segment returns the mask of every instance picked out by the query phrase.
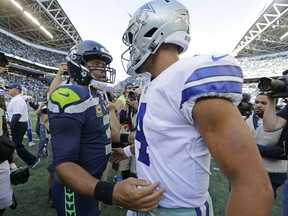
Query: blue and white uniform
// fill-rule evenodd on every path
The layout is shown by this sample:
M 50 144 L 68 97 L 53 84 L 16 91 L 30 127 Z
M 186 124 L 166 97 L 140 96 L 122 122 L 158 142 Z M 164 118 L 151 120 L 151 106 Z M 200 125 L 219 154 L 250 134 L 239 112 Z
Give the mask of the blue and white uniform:
M 159 202 L 159 206 L 166 208 L 195 208 L 203 212 L 207 206 L 210 169 L 210 155 L 207 147 L 201 135 L 195 125 L 192 113 L 195 103 L 198 98 L 209 97 L 218 97 L 225 98 L 231 101 L 237 106 L 241 100 L 243 78 L 242 71 L 237 62 L 231 55 L 224 55 L 214 54 L 196 56 L 183 58 L 172 65 L 150 82 L 143 88 L 138 111 L 137 124 L 137 128 L 135 140 L 135 147 L 137 163 L 137 174 L 140 179 L 146 179 L 152 182 L 161 181 L 160 187 L 165 188 L 164 198 Z
M 98 94 L 91 94 L 89 90 L 79 85 L 62 85 L 55 90 L 51 95 L 48 106 L 52 148 L 53 150 L 53 163 L 55 167 L 66 162 L 73 162 L 79 165 L 97 179 L 101 179 L 102 174 L 106 167 L 111 151 L 111 136 L 109 124 L 109 116 L 105 106 L 103 98 Z M 64 186 L 55 179 L 53 183 L 52 193 L 54 205 L 59 215 L 81 215 L 85 216 L 100 215 L 97 200 L 79 195 L 75 193 L 68 188 Z

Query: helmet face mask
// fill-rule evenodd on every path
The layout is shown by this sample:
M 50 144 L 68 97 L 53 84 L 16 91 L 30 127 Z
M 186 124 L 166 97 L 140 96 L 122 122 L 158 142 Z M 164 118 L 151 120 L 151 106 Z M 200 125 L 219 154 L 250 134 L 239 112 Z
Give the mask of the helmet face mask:
M 187 50 L 190 39 L 190 26 L 188 9 L 180 3 L 174 0 L 167 1 L 165 0 L 155 0 L 157 1 L 152 1 L 145 4 L 135 12 L 130 21 L 127 29 L 122 38 L 123 42 L 128 48 L 122 55 L 122 61 L 128 61 L 127 72 L 132 71 L 136 71 L 145 61 L 149 56 L 157 51 L 161 44 L 168 43 L 176 44 L 179 48 L 179 54 L 183 53 Z M 131 55 L 128 58 L 123 56 L 128 53 Z
M 106 85 L 110 83 L 114 84 L 116 76 L 116 70 L 109 66 L 113 59 L 106 48 L 100 44 L 96 42 L 87 40 L 79 43 L 72 47 L 66 58 L 67 62 L 68 72 L 72 80 L 74 80 L 77 84 L 82 85 L 89 85 L 92 80 L 97 82 L 101 82 Z M 91 69 L 94 67 L 90 67 L 86 64 L 91 60 L 95 60 L 99 60 L 105 62 L 105 67 L 98 70 L 103 70 L 105 73 L 105 81 L 95 80 L 91 73 Z

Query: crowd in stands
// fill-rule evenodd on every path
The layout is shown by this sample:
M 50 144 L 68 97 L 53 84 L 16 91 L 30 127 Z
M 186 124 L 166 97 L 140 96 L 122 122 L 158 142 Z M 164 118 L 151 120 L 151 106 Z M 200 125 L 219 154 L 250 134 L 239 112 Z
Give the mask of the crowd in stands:
M 255 58 L 239 58 L 238 60 L 242 69 L 244 74 L 244 78 L 259 78 L 265 76 L 270 77 L 274 77 L 282 75 L 282 72 L 288 68 L 288 56 L 283 54 L 284 55 L 272 56 L 267 56 Z
M 38 63 L 48 66 L 57 67 L 65 60 L 65 55 L 50 51 L 37 48 L 30 45 L 30 46 L 12 37 L 0 32 L 0 51 L 7 53 Z M 259 78 L 265 76 L 280 76 L 282 72 L 287 69 L 288 65 L 288 58 L 286 54 L 277 54 L 279 55 L 252 57 L 237 58 L 243 71 L 244 77 L 245 79 L 254 78 Z M 129 77 L 127 80 L 142 86 L 149 78 L 148 73 L 143 75 Z M 123 88 L 125 85 L 125 83 L 120 83 L 117 87 Z
M 8 86 L 13 83 L 18 83 L 26 89 L 27 89 L 27 92 L 25 92 L 27 95 L 32 96 L 35 101 L 40 100 L 38 99 L 42 97 L 41 93 L 49 87 L 44 83 L 32 77 L 21 76 L 21 75 L 10 73 L 4 73 L 6 74 L 1 74 L 1 77 L 5 80 L 5 84 Z
M 14 55 L 28 60 L 42 64 L 47 66 L 58 67 L 63 60 L 65 59 L 65 55 L 64 55 L 46 50 L 39 49 L 35 47 L 31 46 L 29 46 L 14 38 L 0 32 L 0 51 Z

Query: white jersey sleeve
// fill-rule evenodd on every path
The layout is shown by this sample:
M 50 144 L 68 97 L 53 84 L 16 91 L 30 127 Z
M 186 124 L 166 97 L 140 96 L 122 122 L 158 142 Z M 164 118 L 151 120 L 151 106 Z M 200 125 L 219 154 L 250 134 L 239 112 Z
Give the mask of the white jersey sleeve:
M 183 59 L 183 64 L 187 64 L 187 70 L 188 72 L 192 61 L 193 63 L 196 59 L 197 63 L 196 69 L 195 66 L 186 80 L 183 87 L 180 108 L 188 120 L 193 121 L 191 113 L 197 99 L 205 97 L 218 97 L 225 98 L 233 102 L 237 106 L 240 102 L 242 98 L 242 91 L 243 77 L 242 70 L 239 65 L 236 59 L 231 56 L 227 54 L 225 55 L 217 53 L 211 54 L 193 57 L 194 61 L 187 59 Z

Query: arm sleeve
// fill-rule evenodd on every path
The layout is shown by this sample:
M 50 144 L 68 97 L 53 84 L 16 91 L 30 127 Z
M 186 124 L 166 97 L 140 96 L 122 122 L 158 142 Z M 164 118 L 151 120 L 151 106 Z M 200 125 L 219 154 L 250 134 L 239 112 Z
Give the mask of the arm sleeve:
M 35 110 L 37 110 L 39 106 L 39 105 L 32 102 L 29 102 L 29 105 Z
M 196 70 L 192 72 L 186 80 L 183 88 L 181 97 L 180 108 L 188 121 L 194 124 L 194 120 L 192 119 L 191 112 L 193 109 L 196 101 L 200 98 L 214 97 L 227 99 L 237 106 L 240 102 L 242 98 L 242 92 L 243 74 L 241 69 L 238 64 L 232 56 L 226 56 L 227 60 L 218 65 L 217 66 L 217 61 L 211 63 L 207 60 L 200 64 Z
M 259 151 L 261 155 L 261 156 L 272 159 L 281 159 L 284 154 L 285 153 L 283 148 L 279 146 L 265 146 L 257 144 Z
M 12 118 L 9 124 L 10 128 L 14 128 L 19 121 L 19 120 L 21 116 L 21 114 L 14 114 L 12 117 Z
M 76 162 L 78 161 L 78 157 L 80 145 L 80 140 L 82 128 L 82 124 L 78 121 L 72 118 L 54 118 L 50 120 L 50 125 L 51 141 L 53 152 L 53 161 L 54 167 L 56 167 L 60 164 L 66 162 Z

